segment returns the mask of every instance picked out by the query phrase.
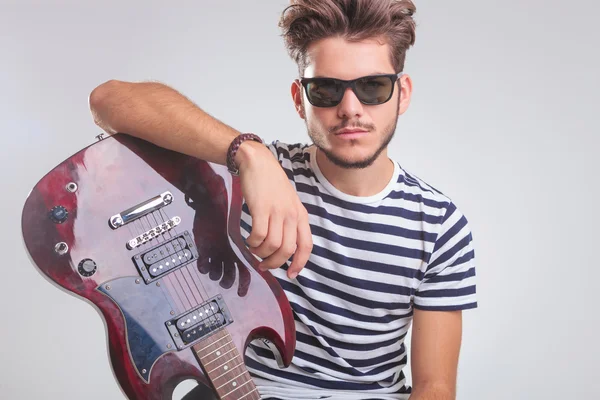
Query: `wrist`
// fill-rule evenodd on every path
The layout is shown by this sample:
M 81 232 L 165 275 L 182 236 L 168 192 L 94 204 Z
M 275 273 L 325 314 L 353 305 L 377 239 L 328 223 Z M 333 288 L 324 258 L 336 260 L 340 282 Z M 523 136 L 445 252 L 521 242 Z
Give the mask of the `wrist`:
M 255 159 L 260 152 L 264 147 L 264 145 L 260 143 L 253 141 L 244 141 L 240 146 L 234 158 L 235 163 L 240 171 L 243 168 L 253 159 Z
M 237 136 L 231 143 L 228 149 L 227 156 L 227 166 L 229 171 L 234 175 L 238 175 L 241 165 L 246 163 L 253 158 L 258 147 L 264 147 L 262 139 L 255 134 L 245 133 Z

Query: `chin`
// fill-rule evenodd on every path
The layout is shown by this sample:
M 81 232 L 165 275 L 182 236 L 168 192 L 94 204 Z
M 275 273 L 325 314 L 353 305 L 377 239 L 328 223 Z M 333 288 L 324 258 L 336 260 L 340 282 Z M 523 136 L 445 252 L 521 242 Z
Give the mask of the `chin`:
M 331 163 L 344 168 L 362 169 L 370 166 L 376 159 L 379 154 L 372 152 L 360 151 L 349 149 L 345 151 L 332 150 L 321 149 Z

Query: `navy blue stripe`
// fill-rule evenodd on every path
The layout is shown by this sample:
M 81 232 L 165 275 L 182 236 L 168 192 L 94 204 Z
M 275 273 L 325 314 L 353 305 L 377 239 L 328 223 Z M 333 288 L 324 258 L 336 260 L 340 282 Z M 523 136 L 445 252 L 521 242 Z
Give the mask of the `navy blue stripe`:
M 313 312 L 295 303 L 290 303 L 293 310 L 297 313 L 305 316 L 311 321 L 317 323 L 330 329 L 335 332 L 343 334 L 352 335 L 371 336 L 389 334 L 397 331 L 396 329 L 392 330 L 374 330 L 358 328 L 329 321 Z
M 420 180 L 406 171 L 404 171 L 406 176 L 404 180 L 405 183 L 409 185 L 418 187 L 422 190 L 433 194 L 442 194 L 440 191 L 428 185 L 431 188 L 426 188 L 420 183 L 425 181 L 421 180 Z
M 394 216 L 414 221 L 423 221 L 432 224 L 436 224 L 440 222 L 441 217 L 437 215 L 430 215 L 424 212 L 416 212 L 396 206 L 386 206 L 377 204 L 377 206 L 372 206 L 349 202 L 319 191 L 319 196 L 324 202 L 349 211 L 359 212 L 363 214 L 372 215 Z M 314 186 L 299 182 L 296 182 L 296 187 L 297 191 L 310 194 L 315 194 Z
M 298 350 L 297 349 L 293 355 L 310 363 L 325 367 L 325 368 L 351 376 L 361 377 L 383 373 L 391 370 L 398 366 L 398 364 L 406 365 L 407 361 L 406 354 L 401 360 L 390 362 L 372 369 L 367 372 L 363 372 L 359 371 L 355 368 L 346 368 L 332 362 Z M 400 354 L 396 354 L 393 356 L 397 356 Z
M 295 381 L 314 386 L 318 388 L 336 390 L 351 390 L 355 391 L 374 390 L 382 389 L 382 386 L 375 382 L 371 383 L 361 383 L 338 381 L 329 381 L 311 377 L 295 374 L 283 369 L 272 369 L 255 361 L 248 357 L 245 360 L 247 366 L 252 369 L 272 375 L 279 376 L 287 380 Z M 401 385 L 396 393 L 407 393 L 407 387 Z M 261 375 L 253 375 L 257 377 Z
M 282 165 L 281 166 L 287 177 L 290 181 L 294 181 L 294 175 L 293 171 L 287 168 Z
M 314 327 L 305 324 L 294 315 L 297 322 L 307 327 L 315 337 L 320 337 L 331 346 L 342 349 L 354 351 L 367 351 L 390 346 L 402 340 L 406 337 L 407 333 L 402 334 L 389 340 L 373 343 L 364 343 L 362 344 L 350 342 L 343 342 L 329 337 L 316 331 Z M 307 338 L 311 337 L 297 331 L 297 338 L 305 337 Z M 305 341 L 305 343 L 310 344 L 309 342 Z M 332 350 L 336 356 L 338 355 Z
M 429 283 L 454 282 L 459 282 L 465 279 L 476 276 L 475 270 L 475 266 L 466 271 L 445 275 L 440 275 L 438 274 L 427 278 L 426 282 Z
M 470 233 L 459 241 L 451 248 L 445 251 L 442 255 L 438 256 L 435 260 L 428 265 L 427 271 L 429 271 L 436 267 L 445 263 L 456 255 L 462 251 L 466 249 L 472 240 L 472 236 Z
M 434 306 L 426 306 L 414 304 L 414 308 L 416 309 L 428 311 L 458 311 L 472 309 L 479 307 L 477 302 L 472 302 L 474 303 L 469 303 L 461 305 Z
M 395 351 L 385 355 L 368 360 L 344 360 L 351 364 L 355 361 L 357 365 L 350 368 L 341 366 L 331 361 L 296 349 L 294 356 L 307 362 L 316 365 L 351 376 L 355 376 L 360 377 L 379 374 L 395 368 L 399 363 L 404 365 L 408 362 L 406 354 L 402 359 L 395 361 L 390 361 L 399 356 L 402 355 L 403 351 Z M 250 346 L 255 353 L 260 357 L 275 360 L 272 351 L 251 344 Z M 367 372 L 361 372 L 355 368 L 367 368 L 382 363 L 386 363 L 372 369 Z
M 417 194 L 406 192 L 402 190 L 394 190 L 388 194 L 387 198 L 397 200 L 403 200 L 421 204 L 431 208 L 441 209 L 445 209 L 449 203 L 447 200 L 443 201 L 438 201 L 431 199 L 426 198 L 421 194 Z M 401 181 L 401 178 L 398 179 Z
M 311 289 L 326 293 L 352 303 L 366 308 L 375 309 L 395 310 L 400 309 L 407 310 L 410 306 L 408 302 L 381 302 L 365 297 L 355 296 L 347 291 L 343 291 L 309 279 L 300 274 L 297 278 L 298 282 L 303 286 Z M 323 269 L 324 273 L 329 270 Z
M 372 222 L 361 221 L 354 219 L 330 214 L 326 209 L 311 204 L 303 203 L 308 213 L 328 220 L 339 226 L 367 232 L 376 232 L 411 239 L 422 240 L 422 241 L 434 243 L 437 236 L 436 233 L 429 233 L 425 231 L 408 229 L 395 225 L 390 225 Z
M 330 304 L 330 303 L 319 301 L 307 295 L 302 288 L 286 280 L 279 280 L 280 284 L 285 291 L 292 293 L 306 300 L 317 309 L 324 312 L 344 317 L 353 320 L 369 323 L 377 323 L 386 324 L 405 318 L 411 314 L 395 315 L 387 314 L 383 316 L 377 316 L 367 315 L 356 312 Z
M 313 347 L 320 348 L 327 352 L 331 357 L 342 358 L 329 346 L 325 346 L 314 337 L 300 332 L 296 332 L 296 342 L 300 342 Z
M 355 368 L 368 368 L 375 365 L 382 364 L 381 366 L 376 369 L 369 372 L 369 374 L 374 374 L 382 372 L 376 370 L 386 365 L 381 363 L 389 363 L 394 359 L 404 354 L 404 357 L 399 361 L 393 361 L 394 365 L 397 365 L 398 363 L 407 364 L 407 357 L 404 346 L 403 346 L 398 350 L 393 351 L 380 356 L 368 359 L 353 359 L 345 358 L 344 360 Z
M 296 176 L 303 176 L 308 179 L 315 179 L 315 176 L 310 169 L 299 167 L 295 167 L 294 170 Z M 298 183 L 294 181 L 293 183 L 296 185 L 297 188 Z
M 436 239 L 436 243 L 434 251 L 443 246 L 443 245 L 466 225 L 466 220 L 464 216 L 458 220 L 455 225 L 446 232 L 443 232 L 441 236 Z M 443 230 L 446 223 L 449 219 L 457 210 L 456 206 L 452 203 L 451 203 L 443 217 L 441 222 Z
M 434 289 L 422 291 L 417 291 L 416 296 L 423 298 L 453 297 L 468 296 L 476 293 L 476 289 L 475 285 L 471 285 L 463 288 L 451 289 Z
M 308 146 L 306 144 L 302 144 L 298 143 L 299 144 L 286 145 L 287 149 L 274 143 L 274 147 L 277 154 L 277 158 L 279 159 L 281 158 L 285 160 L 290 160 L 295 157 L 305 157 L 308 161 L 308 153 L 303 150 Z M 290 154 L 291 153 L 294 155 L 290 156 Z
M 320 226 L 310 224 L 311 232 L 315 235 L 353 249 L 357 249 L 379 253 L 388 254 L 400 257 L 404 257 L 413 259 L 424 260 L 428 257 L 428 253 L 422 250 L 403 247 L 382 243 L 365 241 L 357 239 L 354 239 L 339 235 L 333 231 L 325 229 Z
M 340 264 L 344 266 L 354 268 L 363 271 L 374 271 L 393 275 L 396 279 L 400 276 L 408 278 L 420 277 L 421 272 L 415 269 L 382 263 L 370 260 L 365 260 L 348 257 L 314 244 L 312 254 L 322 257 Z M 351 281 L 361 282 L 359 287 L 371 290 L 381 290 L 387 293 L 410 295 L 411 293 L 409 288 L 400 285 L 396 285 L 385 283 L 380 283 L 356 278 L 344 277 L 343 282 L 353 286 L 358 286 Z M 339 279 L 340 274 L 336 274 L 336 279 Z

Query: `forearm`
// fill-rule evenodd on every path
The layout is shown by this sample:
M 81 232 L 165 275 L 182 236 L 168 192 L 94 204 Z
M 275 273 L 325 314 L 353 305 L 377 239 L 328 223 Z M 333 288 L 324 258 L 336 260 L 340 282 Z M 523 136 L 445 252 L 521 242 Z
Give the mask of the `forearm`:
M 138 137 L 160 146 L 196 157 L 214 163 L 225 164 L 227 148 L 239 132 L 207 114 L 187 98 L 175 90 L 163 84 L 151 82 L 134 83 L 111 80 L 94 89 L 89 97 L 90 109 L 97 125 L 109 133 L 123 133 Z
M 409 398 L 409 400 L 455 400 L 456 396 L 454 391 L 446 387 L 422 386 L 421 390 L 417 387 L 413 388 L 413 392 Z

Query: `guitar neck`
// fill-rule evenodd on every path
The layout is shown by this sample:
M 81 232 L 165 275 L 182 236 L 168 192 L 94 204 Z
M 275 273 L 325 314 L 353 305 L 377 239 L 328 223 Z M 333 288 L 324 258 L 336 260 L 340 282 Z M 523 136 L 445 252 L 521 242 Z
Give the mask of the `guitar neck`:
M 260 395 L 249 373 L 241 356 L 226 329 L 221 329 L 193 346 L 192 347 L 196 357 L 200 363 L 215 389 L 219 399 L 226 400 L 260 400 Z

